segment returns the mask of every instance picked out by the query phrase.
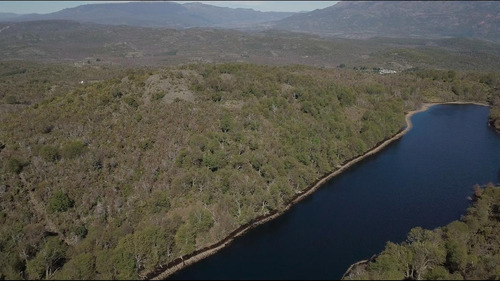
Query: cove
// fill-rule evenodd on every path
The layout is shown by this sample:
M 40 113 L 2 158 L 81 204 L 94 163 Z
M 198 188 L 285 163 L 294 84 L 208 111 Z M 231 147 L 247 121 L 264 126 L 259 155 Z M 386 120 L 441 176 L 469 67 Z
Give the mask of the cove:
M 387 241 L 401 242 L 412 227 L 419 226 L 429 229 L 444 225 L 460 217 L 469 205 L 467 198 L 471 193 L 473 184 L 500 183 L 500 136 L 487 126 L 488 107 L 474 105 L 435 105 L 426 111 L 412 116 L 413 128 L 404 136 L 377 154 L 362 161 L 328 182 L 322 187 L 281 216 L 250 231 L 217 253 L 172 275 L 171 279 L 339 279 L 350 264 L 380 252 Z

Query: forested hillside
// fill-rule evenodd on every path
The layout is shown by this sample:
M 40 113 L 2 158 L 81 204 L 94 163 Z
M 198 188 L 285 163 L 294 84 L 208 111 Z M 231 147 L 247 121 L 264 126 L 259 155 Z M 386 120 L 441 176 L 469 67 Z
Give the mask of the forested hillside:
M 7 279 L 27 278 L 32 279 L 126 279 L 142 277 L 157 267 L 222 239 L 234 230 L 260 216 L 282 210 L 290 200 L 318 179 L 336 169 L 344 162 L 367 151 L 404 128 L 404 113 L 418 108 L 422 102 L 467 101 L 498 103 L 500 76 L 496 74 L 431 70 L 418 70 L 388 75 L 344 69 L 322 69 L 304 66 L 277 67 L 248 64 L 197 64 L 155 69 L 143 68 L 125 71 L 86 68 L 88 72 L 102 78 L 94 81 L 75 82 L 75 72 L 58 70 L 57 64 L 44 66 L 55 71 L 57 79 L 32 81 L 34 89 L 39 89 L 35 98 L 18 97 L 17 93 L 34 93 L 23 81 L 43 66 L 27 65 L 20 69 L 11 64 L 2 64 L 0 83 L 6 93 L 2 98 L 3 106 L 14 107 L 0 114 L 0 222 L 0 277 Z M 49 91 L 55 85 L 68 91 Z
M 475 202 L 467 211 L 466 215 L 459 221 L 455 221 L 443 227 L 432 230 L 427 230 L 417 227 L 410 231 L 405 242 L 398 244 L 388 242 L 384 251 L 371 262 L 354 267 L 344 279 L 349 280 L 480 280 L 497 280 L 500 276 L 500 189 L 492 185 L 483 189 L 478 186 L 475 187 Z

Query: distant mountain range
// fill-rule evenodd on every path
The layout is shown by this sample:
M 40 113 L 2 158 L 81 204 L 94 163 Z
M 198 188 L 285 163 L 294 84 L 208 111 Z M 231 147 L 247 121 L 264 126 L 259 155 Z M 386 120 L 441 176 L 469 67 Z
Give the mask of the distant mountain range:
M 178 28 L 201 27 L 239 28 L 251 25 L 272 21 L 280 20 L 293 14 L 288 12 L 262 12 L 251 9 L 235 9 L 197 3 L 192 3 L 180 4 L 172 2 L 131 2 L 129 3 L 122 3 L 92 4 L 84 5 L 73 8 L 68 8 L 57 12 L 46 14 L 31 14 L 18 16 L 2 17 L 0 13 L 0 20 L 28 21 L 29 20 L 70 20 L 112 25 L 125 25 L 147 27 L 159 27 Z
M 374 1 L 363 2 L 353 1 L 343 1 L 332 6 L 307 13 L 292 15 L 273 24 L 270 28 L 332 36 L 348 38 L 367 38 L 380 36 L 391 37 L 422 37 L 431 38 L 458 37 L 479 38 L 500 42 L 500 2 L 482 1 Z
M 0 21 L 65 20 L 112 25 L 125 25 L 143 27 L 183 28 L 200 27 L 261 30 L 274 29 L 313 34 L 324 36 L 357 39 L 363 39 L 375 37 L 426 38 L 478 38 L 500 43 L 500 2 L 484 1 L 405 1 L 342 1 L 332 6 L 305 13 L 261 12 L 250 9 L 232 9 L 197 3 L 180 4 L 172 2 L 143 2 L 91 4 L 65 9 L 54 13 L 21 15 L 0 13 Z
M 10 20 L 13 19 L 17 18 L 22 15 L 12 13 L 0 13 L 0 21 Z

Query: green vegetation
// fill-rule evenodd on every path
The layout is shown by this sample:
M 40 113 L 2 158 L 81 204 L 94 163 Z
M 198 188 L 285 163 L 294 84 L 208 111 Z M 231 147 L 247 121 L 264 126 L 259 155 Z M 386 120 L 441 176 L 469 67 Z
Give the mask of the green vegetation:
M 60 157 L 60 153 L 58 148 L 48 145 L 41 148 L 40 149 L 39 154 L 45 161 L 49 161 L 53 162 L 59 159 Z
M 365 152 L 403 128 L 405 112 L 418 108 L 422 102 L 445 101 L 477 101 L 498 105 L 498 74 L 420 69 L 389 75 L 341 69 L 322 69 L 305 66 L 278 67 L 247 64 L 193 64 L 159 69 L 139 68 L 134 70 L 96 69 L 87 73 L 57 65 L 22 64 L 25 71 L 10 75 L 0 84 L 9 94 L 25 88 L 18 97 L 24 104 L 6 105 L 13 109 L 0 115 L 0 178 L 9 188 L 1 194 L 0 261 L 0 278 L 72 278 L 121 279 L 140 278 L 155 268 L 221 240 L 234 230 L 260 216 L 281 211 L 296 195 L 346 161 Z M 52 83 L 36 83 L 37 88 L 47 84 L 67 90 L 63 92 L 42 91 L 31 101 L 32 91 L 22 82 L 45 69 L 58 73 Z M 92 83 L 65 83 L 74 79 L 76 74 L 107 77 Z M 0 73 L 9 73 L 15 67 L 15 63 L 1 63 Z
M 56 237 L 49 237 L 45 239 L 44 243 L 40 250 L 35 257 L 29 260 L 26 264 L 26 274 L 29 279 L 49 279 L 56 270 L 60 267 L 67 249 L 67 246 L 63 243 Z
M 23 108 L 27 105 L 34 105 L 38 103 L 46 103 L 56 97 L 64 96 L 69 92 L 81 86 L 80 82 L 88 83 L 92 83 L 113 78 L 117 76 L 122 76 L 126 70 L 111 67 L 105 68 L 94 68 L 90 71 L 85 68 L 78 68 L 62 64 L 41 63 L 21 61 L 2 61 L 0 64 L 0 104 L 9 104 Z M 50 128 L 49 124 L 45 124 L 45 120 L 38 120 L 43 121 L 40 125 Z
M 7 159 L 5 165 L 5 171 L 9 173 L 13 173 L 18 174 L 22 171 L 23 167 L 22 163 L 17 159 L 15 158 L 9 158 L 11 159 Z
M 384 251 L 372 262 L 354 267 L 344 280 L 419 280 L 423 279 L 434 280 L 496 280 L 500 278 L 500 188 L 491 185 L 483 189 L 478 186 L 475 187 L 475 202 L 467 211 L 466 215 L 462 217 L 461 221 L 455 221 L 444 227 L 433 230 L 425 230 L 418 227 L 411 230 L 405 242 L 398 244 L 388 242 Z
M 61 191 L 56 191 L 50 198 L 48 202 L 48 208 L 49 212 L 53 213 L 54 212 L 64 212 L 68 210 L 69 208 L 73 207 L 74 201 L 69 198 L 68 195 Z
M 63 145 L 61 151 L 61 155 L 65 158 L 72 159 L 77 157 L 84 153 L 85 149 L 85 148 L 84 144 L 80 141 L 72 141 Z
M 34 61 L 46 63 L 60 62 L 64 63 L 71 62 L 64 71 L 84 73 L 65 83 L 69 84 L 104 79 L 100 77 L 87 79 L 85 72 L 106 74 L 102 70 L 113 68 L 117 65 L 141 67 L 145 65 L 161 67 L 197 62 L 214 63 L 241 62 L 275 65 L 301 64 L 346 70 L 354 68 L 363 70 L 386 69 L 401 71 L 415 67 L 470 71 L 498 71 L 498 62 L 500 58 L 500 49 L 498 45 L 487 41 L 463 38 L 432 39 L 428 38 L 396 38 L 378 37 L 367 39 L 351 39 L 320 37 L 314 35 L 272 30 L 267 30 L 260 32 L 246 32 L 233 30 L 192 28 L 184 30 L 160 28 L 145 28 L 130 26 L 112 26 L 52 21 L 40 21 L 35 24 L 21 23 L 11 27 L 8 34 L 3 31 L 0 43 L 0 60 L 16 60 L 16 67 L 0 72 L 0 81 L 20 77 L 28 78 L 22 89 L 33 88 L 28 94 L 36 96 L 48 90 L 59 91 L 59 88 L 52 88 L 60 73 L 54 73 L 50 67 L 46 67 L 47 72 L 36 76 L 22 61 Z M 0 90 L 0 100 L 4 101 L 9 96 L 18 98 L 9 100 L 23 104 L 32 100 L 18 97 L 18 93 L 8 94 Z M 368 32 L 370 38 L 375 34 Z M 67 87 L 58 83 L 59 87 Z

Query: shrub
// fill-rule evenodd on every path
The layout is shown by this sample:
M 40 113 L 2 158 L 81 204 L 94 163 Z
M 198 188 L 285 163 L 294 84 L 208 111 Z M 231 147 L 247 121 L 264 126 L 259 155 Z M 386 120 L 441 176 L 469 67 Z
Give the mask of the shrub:
M 141 114 L 137 114 L 135 117 L 136 122 L 140 122 L 142 119 L 143 118 Z
M 83 225 L 79 226 L 74 229 L 74 234 L 80 238 L 83 239 L 87 236 L 88 232 L 87 228 Z
M 6 161 L 5 168 L 7 172 L 18 174 L 22 171 L 23 165 L 18 159 L 14 158 L 11 158 Z
M 52 132 L 52 131 L 54 127 L 53 125 L 45 125 L 47 126 L 43 126 L 42 131 L 43 134 L 47 134 L 51 132 Z
M 139 105 L 135 99 L 131 97 L 126 97 L 123 99 L 125 102 L 125 103 L 134 108 L 137 108 Z
M 229 115 L 225 115 L 221 120 L 221 124 L 220 127 L 222 131 L 223 132 L 227 132 L 231 130 L 233 125 L 232 124 L 232 120 L 230 116 Z
M 5 99 L 6 103 L 9 104 L 19 104 L 19 102 L 15 96 L 7 96 Z
M 147 139 L 140 141 L 139 145 L 141 149 L 145 151 L 151 149 L 153 147 L 154 141 L 148 138 L 149 139 Z
M 120 90 L 116 89 L 113 89 L 111 92 L 111 93 L 113 97 L 118 99 L 122 97 L 123 95 L 123 94 Z
M 157 93 L 156 92 L 153 96 L 154 100 L 161 100 L 165 95 L 165 93 L 161 92 Z
M 61 154 L 64 158 L 71 159 L 75 158 L 79 156 L 85 152 L 85 145 L 80 141 L 74 141 L 72 142 L 66 143 L 62 148 Z
M 382 85 L 378 84 L 372 84 L 367 86 L 366 85 L 366 90 L 367 94 L 372 95 L 379 95 L 383 93 L 384 91 L 384 89 Z
M 217 102 L 223 101 L 222 100 L 223 96 L 222 92 L 218 91 L 214 93 L 211 96 L 212 101 Z
M 50 213 L 59 212 L 64 212 L 66 211 L 74 205 L 74 201 L 68 197 L 68 195 L 61 191 L 56 191 L 52 196 L 49 201 L 48 208 Z
M 40 157 L 46 161 L 53 162 L 57 161 L 60 157 L 60 154 L 58 148 L 50 146 L 45 146 L 41 148 L 39 152 Z

